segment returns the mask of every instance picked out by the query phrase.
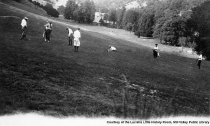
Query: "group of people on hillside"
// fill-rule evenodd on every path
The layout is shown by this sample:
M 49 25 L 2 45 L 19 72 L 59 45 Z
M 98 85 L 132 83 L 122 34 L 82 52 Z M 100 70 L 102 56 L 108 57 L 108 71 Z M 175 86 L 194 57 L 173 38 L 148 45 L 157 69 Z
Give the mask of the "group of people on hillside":
M 81 34 L 80 32 L 80 28 L 76 29 L 78 30 L 73 31 L 71 28 L 67 27 L 66 29 L 68 32 L 68 38 L 69 44 L 67 45 L 72 46 L 74 45 L 74 52 L 78 52 L 79 51 L 80 43 Z M 47 24 L 44 25 L 44 31 L 43 35 L 44 41 L 50 43 L 51 38 L 52 26 L 53 28 L 52 22 L 47 21 Z M 27 32 L 27 24 L 28 18 L 26 17 L 24 17 L 21 22 L 22 30 L 22 32 L 20 40 L 28 40 L 26 36 Z
M 155 47 L 153 49 L 153 57 L 156 58 L 160 56 L 158 45 L 159 44 L 155 44 Z M 198 68 L 200 69 L 201 67 L 201 61 L 204 60 L 204 59 L 201 52 L 200 52 L 197 60 L 196 60 Z
M 80 39 L 81 37 L 80 28 L 79 28 L 73 32 L 73 30 L 71 28 L 67 27 L 66 29 L 68 32 L 68 38 L 69 44 L 67 45 L 71 46 L 74 45 L 74 51 L 77 52 L 78 52 L 80 45 Z
M 81 37 L 80 28 L 76 29 L 78 30 L 73 31 L 71 28 L 67 27 L 66 29 L 68 32 L 68 45 L 70 46 L 74 46 L 74 52 L 78 52 L 80 45 L 80 39 Z M 50 38 L 52 30 L 52 24 L 51 22 L 47 22 L 47 24 L 43 26 L 45 27 L 43 35 L 45 42 L 50 42 Z M 27 22 L 28 18 L 26 17 L 24 18 L 23 18 L 21 22 L 22 30 L 22 34 L 20 39 L 22 40 L 25 39 L 27 40 L 26 33 L 27 35 Z M 153 49 L 153 56 L 155 59 L 159 57 L 160 55 L 159 51 L 158 44 L 155 44 L 155 47 Z M 202 53 L 200 53 L 198 58 L 197 61 L 197 65 L 200 70 L 201 67 L 201 62 L 204 58 L 203 59 Z M 112 51 L 116 51 L 117 50 L 116 47 L 112 46 L 110 46 L 109 49 L 107 49 L 108 52 Z

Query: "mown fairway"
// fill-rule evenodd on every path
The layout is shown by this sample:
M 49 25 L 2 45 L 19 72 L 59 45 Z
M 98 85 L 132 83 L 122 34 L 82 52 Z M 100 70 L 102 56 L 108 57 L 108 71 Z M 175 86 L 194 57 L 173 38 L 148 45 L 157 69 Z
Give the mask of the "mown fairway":
M 97 33 L 86 31 L 82 31 L 81 46 L 78 53 L 73 53 L 73 47 L 68 46 L 66 35 L 67 35 L 66 26 L 60 24 L 54 23 L 52 35 L 52 43 L 45 43 L 42 38 L 43 26 L 46 22 L 31 15 L 24 14 L 18 11 L 10 9 L 7 5 L 0 4 L 0 96 L 0 112 L 2 115 L 16 112 L 32 112 L 30 111 L 41 112 L 51 115 L 61 115 L 65 116 L 74 115 L 97 116 L 115 116 L 120 117 L 124 116 L 141 118 L 154 116 L 175 115 L 179 114 L 190 115 L 209 115 L 210 111 L 209 98 L 210 100 L 210 64 L 204 60 L 201 70 L 198 70 L 195 60 L 161 52 L 161 57 L 155 61 L 152 56 L 152 50 L 123 40 L 116 39 Z M 20 29 L 20 25 L 21 19 L 25 16 L 29 16 L 28 38 L 31 40 L 25 41 L 19 40 L 21 34 Z M 138 85 L 141 91 L 136 91 L 136 89 L 127 89 L 127 94 L 125 98 L 123 93 L 124 85 L 122 81 L 124 75 L 130 84 Z M 106 50 L 110 44 L 116 46 L 119 51 L 107 53 Z M 6 16 L 18 16 L 22 18 L 13 17 L 3 17 Z M 122 102 L 124 98 L 127 102 Z

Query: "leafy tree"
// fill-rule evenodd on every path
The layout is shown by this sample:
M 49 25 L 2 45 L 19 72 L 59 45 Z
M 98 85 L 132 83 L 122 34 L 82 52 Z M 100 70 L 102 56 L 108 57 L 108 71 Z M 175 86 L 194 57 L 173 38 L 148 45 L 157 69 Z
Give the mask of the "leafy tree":
M 80 2 L 78 6 L 74 0 L 69 0 L 67 3 L 64 13 L 64 17 L 67 19 L 71 19 L 79 22 L 80 23 L 92 23 L 94 19 L 95 15 L 95 11 L 96 11 L 94 2 L 89 0 L 83 1 L 85 2 Z
M 87 0 L 86 0 L 83 5 L 84 5 L 84 19 L 86 23 L 92 23 L 95 17 L 95 10 L 96 12 L 95 6 L 93 1 Z
M 171 45 L 178 45 L 179 36 L 178 29 L 178 23 L 176 19 L 174 18 L 175 19 L 168 20 L 165 22 L 162 28 L 162 38 L 165 42 L 166 43 L 170 44 Z
M 148 37 L 152 37 L 153 32 L 154 20 L 154 15 L 153 11 L 149 9 L 150 10 L 144 10 L 144 11 L 140 18 L 139 17 L 138 25 L 138 29 L 137 33 L 141 35 L 142 36 Z
M 58 7 L 57 10 L 60 14 L 64 14 L 65 9 L 66 8 L 62 5 Z
M 140 15 L 138 10 L 132 9 L 128 10 L 127 10 L 124 16 L 123 21 L 123 26 L 126 26 L 124 27 L 125 29 L 128 25 L 127 26 L 128 22 L 130 24 L 132 24 L 132 28 L 134 24 L 136 24 L 138 22 L 139 16 Z
M 64 17 L 67 19 L 74 19 L 75 18 L 74 15 L 74 11 L 77 10 L 78 12 L 78 6 L 75 1 L 76 0 L 68 0 L 66 4 L 66 7 L 64 11 Z
M 100 13 L 108 13 L 109 11 L 110 10 L 104 7 L 98 11 L 102 12 Z
M 49 3 L 45 5 L 45 6 L 41 4 L 38 2 L 30 0 L 27 0 L 30 2 L 39 7 L 43 9 L 47 12 L 47 14 L 53 17 L 58 17 L 59 16 L 59 12 L 54 8 L 53 8 L 52 4 L 49 4 Z
M 191 21 L 193 28 L 193 29 L 199 33 L 199 36 L 195 36 L 194 39 L 195 43 L 196 41 L 196 45 L 195 49 L 197 52 L 201 52 L 205 55 L 206 55 L 209 60 L 210 58 L 210 43 L 209 45 L 210 37 L 210 13 L 209 15 L 210 9 L 210 1 L 207 1 L 192 9 L 193 13 Z
M 47 13 L 49 15 L 55 17 L 59 17 L 59 13 L 56 9 L 55 10 L 51 4 L 47 4 L 43 7 L 44 9 Z
M 100 24 L 100 25 L 104 25 L 104 20 L 102 18 L 99 20 Z
M 104 16 L 104 20 L 107 21 L 109 19 L 109 15 L 106 13 Z
M 126 10 L 126 9 L 124 6 L 122 9 L 118 9 L 117 12 L 117 27 L 119 28 L 123 28 L 123 18 L 125 14 Z
M 114 9 L 113 9 L 109 12 L 109 16 L 108 20 L 113 22 L 114 26 L 117 20 L 117 11 Z
M 21 0 L 20 0 L 14 0 L 12 1 L 21 2 Z
M 189 21 L 191 17 L 192 12 L 190 9 L 191 7 L 188 1 L 186 0 L 168 0 L 168 1 L 164 3 L 164 2 L 158 4 L 155 8 L 155 21 L 153 37 L 158 38 L 162 41 L 164 38 L 164 40 L 172 45 L 180 45 L 179 42 L 181 36 L 187 38 L 185 42 L 187 43 L 181 45 L 192 45 L 190 42 L 192 39 L 193 30 L 192 29 L 193 23 Z

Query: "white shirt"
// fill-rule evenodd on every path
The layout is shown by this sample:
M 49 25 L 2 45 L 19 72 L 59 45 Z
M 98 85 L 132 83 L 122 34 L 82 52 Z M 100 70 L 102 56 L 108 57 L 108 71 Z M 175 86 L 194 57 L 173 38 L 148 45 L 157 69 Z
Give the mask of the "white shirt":
M 116 51 L 116 47 L 112 46 L 110 48 L 111 51 Z
M 48 23 L 45 25 L 44 25 L 46 29 L 52 29 L 52 24 Z
M 158 50 L 158 47 L 154 47 L 154 50 Z
M 27 27 L 27 21 L 24 19 L 22 19 L 21 24 L 22 28 L 25 27 Z
M 74 39 L 79 40 L 77 39 L 81 38 L 81 34 L 79 30 L 76 30 L 73 35 L 74 35 Z
M 198 60 L 203 60 L 203 58 L 202 53 L 200 56 L 199 54 Z
M 116 47 L 112 46 L 111 45 L 109 49 L 107 49 L 108 52 L 112 51 L 116 51 L 117 50 Z
M 72 29 L 68 28 L 68 36 L 70 37 L 73 32 Z

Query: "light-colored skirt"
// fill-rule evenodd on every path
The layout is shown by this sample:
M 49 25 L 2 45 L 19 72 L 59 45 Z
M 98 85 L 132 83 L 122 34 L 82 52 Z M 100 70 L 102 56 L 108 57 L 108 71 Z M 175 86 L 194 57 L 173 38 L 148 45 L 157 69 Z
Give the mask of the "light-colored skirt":
M 80 40 L 78 39 L 74 39 L 74 46 L 80 46 Z

